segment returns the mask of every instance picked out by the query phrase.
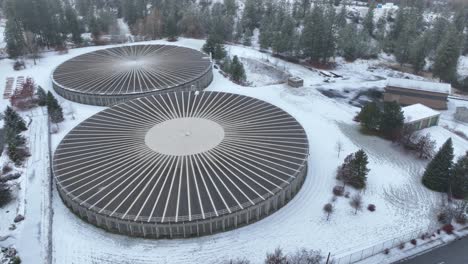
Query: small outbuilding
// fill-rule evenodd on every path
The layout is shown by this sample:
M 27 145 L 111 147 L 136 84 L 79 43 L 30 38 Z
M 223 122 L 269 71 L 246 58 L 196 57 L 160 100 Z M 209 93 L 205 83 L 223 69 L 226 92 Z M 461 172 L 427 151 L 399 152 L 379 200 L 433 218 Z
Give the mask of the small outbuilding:
M 288 80 L 288 85 L 292 87 L 298 88 L 303 86 L 304 84 L 304 82 L 302 78 L 298 77 L 289 77 Z
M 402 108 L 404 116 L 404 125 L 413 127 L 416 130 L 427 128 L 433 126 L 437 126 L 440 118 L 440 113 L 424 105 L 420 104 L 416 104 L 408 106 Z
M 417 104 L 422 104 L 428 107 L 435 109 L 443 110 L 447 109 L 447 105 L 448 97 L 451 93 L 451 86 L 450 84 L 404 79 L 388 78 L 387 84 L 385 90 L 384 97 L 384 101 L 388 102 L 395 101 L 403 106 Z
M 463 122 L 468 123 L 468 108 L 466 107 L 457 107 L 456 109 L 456 113 L 454 115 L 455 119 L 461 122 Z

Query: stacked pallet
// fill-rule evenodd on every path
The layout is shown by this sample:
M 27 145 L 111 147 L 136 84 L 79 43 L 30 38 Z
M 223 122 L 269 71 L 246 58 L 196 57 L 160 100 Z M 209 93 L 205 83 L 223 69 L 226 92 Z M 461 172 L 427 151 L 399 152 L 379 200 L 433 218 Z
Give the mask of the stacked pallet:
M 7 77 L 6 80 L 5 89 L 3 95 L 3 99 L 9 99 L 12 93 L 12 90 L 14 81 L 14 77 Z

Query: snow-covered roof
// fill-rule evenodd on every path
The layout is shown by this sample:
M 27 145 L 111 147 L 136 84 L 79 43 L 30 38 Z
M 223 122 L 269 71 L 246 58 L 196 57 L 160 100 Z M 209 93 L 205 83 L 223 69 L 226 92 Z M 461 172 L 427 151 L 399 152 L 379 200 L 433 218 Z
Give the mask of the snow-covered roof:
M 404 107 L 402 109 L 404 115 L 405 121 L 403 122 L 408 123 L 409 123 L 428 118 L 439 115 L 440 113 L 424 105 L 417 103 L 419 104 L 416 104 Z
M 388 78 L 387 81 L 387 86 L 410 89 L 425 91 L 434 92 L 438 93 L 451 94 L 451 84 L 433 82 L 425 81 L 412 80 L 408 79 Z

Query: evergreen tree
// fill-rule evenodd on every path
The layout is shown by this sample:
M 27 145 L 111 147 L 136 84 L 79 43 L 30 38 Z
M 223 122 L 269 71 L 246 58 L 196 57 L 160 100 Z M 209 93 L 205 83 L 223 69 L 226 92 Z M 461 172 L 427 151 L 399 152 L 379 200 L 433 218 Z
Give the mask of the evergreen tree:
M 244 4 L 244 8 L 241 20 L 244 29 L 248 28 L 253 31 L 256 28 L 260 26 L 260 22 L 263 16 L 263 1 L 261 0 L 246 0 Z
M 449 181 L 454 158 L 452 142 L 451 138 L 449 138 L 440 149 L 436 154 L 432 160 L 427 166 L 422 179 L 423 184 L 428 188 L 435 191 L 442 192 L 449 192 Z
M 432 27 L 429 31 L 431 35 L 428 43 L 426 43 L 429 47 L 431 53 L 434 54 L 441 43 L 449 27 L 450 23 L 447 18 L 443 17 L 443 16 L 436 17 Z
M 72 41 L 76 44 L 81 44 L 82 42 L 81 33 L 82 35 L 83 31 L 80 25 L 80 23 L 78 19 L 76 11 L 73 8 L 68 1 L 65 1 L 65 19 L 67 30 L 68 33 L 69 31 L 72 35 Z
M 468 33 L 467 31 L 464 35 L 464 44 L 463 53 L 464 55 L 468 54 Z
M 381 112 L 376 103 L 372 102 L 367 104 L 363 107 L 358 115 L 358 119 L 360 120 L 361 126 L 367 130 L 378 130 L 378 127 L 381 121 Z
M 371 36 L 373 36 L 374 30 L 374 16 L 375 4 L 371 4 L 365 17 L 363 23 L 363 27 L 366 32 Z
M 265 50 L 271 47 L 274 37 L 274 27 L 277 23 L 276 18 L 277 18 L 276 11 L 276 6 L 274 2 L 269 0 L 266 4 L 265 13 L 260 23 L 259 34 L 259 40 L 260 48 Z
M 457 76 L 457 72 L 458 60 L 460 56 L 461 50 L 460 35 L 453 25 L 450 30 L 446 34 L 444 39 L 437 50 L 434 62 L 433 68 L 433 72 L 434 76 L 439 77 L 441 81 L 450 82 L 456 80 Z
M 244 68 L 242 62 L 240 62 L 240 61 L 236 55 L 235 55 L 230 66 L 230 71 L 232 80 L 237 83 L 241 83 L 245 81 L 246 80 L 246 76 Z
M 236 16 L 238 8 L 237 5 L 236 0 L 224 0 L 224 3 L 223 1 L 226 11 L 226 15 L 231 16 Z
M 336 21 L 336 26 L 341 29 L 345 27 L 347 23 L 346 16 L 346 5 L 343 5 L 340 10 L 341 11 L 337 14 Z
M 6 130 L 11 129 L 11 130 L 14 134 L 18 134 L 22 132 L 27 130 L 26 124 L 23 118 L 15 111 L 9 106 L 8 105 L 3 115 L 5 131 Z
M 26 125 L 22 117 L 10 107 L 8 106 L 4 113 L 4 135 L 5 143 L 8 145 L 7 152 L 8 157 L 17 165 L 20 165 L 26 156 L 26 153 L 23 149 L 24 145 L 26 141 L 24 137 L 20 133 L 27 130 Z
M 429 40 L 429 34 L 424 34 L 416 40 L 411 46 L 410 50 L 409 51 L 409 61 L 412 66 L 415 73 L 419 73 L 422 69 L 423 70 L 426 63 L 426 57 L 428 53 L 428 48 L 427 44 Z
M 398 103 L 394 102 L 385 102 L 383 111 L 381 116 L 379 128 L 380 132 L 385 136 L 394 140 L 403 126 L 404 122 L 404 116 L 401 107 Z
M 345 158 L 344 162 L 338 169 L 337 175 L 337 179 L 343 181 L 344 185 L 350 185 L 357 189 L 361 189 L 365 187 L 367 179 L 367 174 L 369 173 L 369 169 L 367 167 L 368 163 L 368 159 L 367 154 L 362 150 L 360 150 L 355 153 L 350 154 Z
M 464 156 L 460 157 L 453 167 L 451 178 L 451 191 L 453 196 L 460 199 L 468 198 L 468 152 L 466 152 Z
M 323 13 L 323 9 L 321 5 L 316 4 L 309 15 L 307 15 L 304 21 L 304 26 L 301 37 L 301 45 L 303 52 L 304 56 L 308 57 L 312 61 L 316 62 L 320 60 L 322 56 L 324 48 L 323 45 L 323 40 L 325 35 L 324 18 Z
M 57 100 L 50 91 L 48 91 L 47 96 L 47 106 L 49 117 L 51 121 L 51 122 L 56 124 L 61 122 L 64 120 L 62 107 L 59 104 Z
M 44 89 L 40 86 L 39 86 L 37 90 L 36 94 L 38 98 L 38 105 L 41 106 L 46 106 L 47 104 L 47 95 Z
M 212 58 L 218 61 L 223 59 L 226 55 L 226 50 L 225 52 L 224 46 L 221 42 L 221 40 L 212 35 L 209 35 L 202 49 L 205 53 L 213 55 L 212 56 Z
M 243 35 L 243 31 L 242 24 L 239 19 L 236 23 L 235 29 L 235 33 L 233 35 L 233 40 L 234 42 L 238 42 L 242 39 Z
M 251 30 L 249 29 L 247 29 L 244 34 L 243 42 L 242 44 L 246 46 L 250 46 L 252 45 L 251 41 L 253 34 Z
M 342 56 L 348 61 L 353 61 L 359 58 L 361 54 L 360 55 L 360 50 L 361 46 L 359 40 L 357 24 L 351 23 L 353 24 L 347 24 L 344 28 L 340 30 L 338 41 L 338 48 Z
M 24 32 L 20 22 L 15 19 L 8 19 L 6 23 L 4 35 L 6 44 L 6 50 L 9 56 L 14 59 L 25 55 L 26 45 L 24 37 Z
M 397 60 L 400 64 L 408 63 L 410 58 L 410 51 L 413 44 L 416 38 L 420 34 L 417 23 L 416 24 L 417 18 L 415 17 L 411 17 L 406 19 L 406 23 L 403 28 L 402 32 L 400 32 L 398 37 L 395 42 L 394 53 Z M 411 12 L 407 15 L 410 16 L 417 15 Z
M 362 150 L 357 151 L 354 156 L 353 172 L 354 176 L 351 185 L 356 188 L 358 189 L 362 189 L 366 186 L 367 176 L 370 170 L 367 168 L 368 162 L 368 158 L 366 153 L 361 149 Z

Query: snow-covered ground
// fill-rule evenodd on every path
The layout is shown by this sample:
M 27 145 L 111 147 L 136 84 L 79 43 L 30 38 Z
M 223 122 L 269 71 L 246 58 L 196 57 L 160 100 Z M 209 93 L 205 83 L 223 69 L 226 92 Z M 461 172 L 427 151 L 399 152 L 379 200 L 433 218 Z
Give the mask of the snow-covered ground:
M 324 253 L 345 254 L 417 230 L 435 228 L 435 211 L 443 196 L 427 190 L 420 183 L 420 178 L 426 163 L 404 153 L 389 141 L 359 133 L 357 124 L 352 120 L 359 109 L 348 104 L 346 100 L 325 97 L 317 88 L 336 90 L 345 93 L 355 93 L 370 88 L 382 89 L 385 84 L 384 78 L 397 73 L 377 66 L 381 61 L 359 61 L 349 64 L 342 63 L 334 72 L 344 76 L 328 82 L 316 71 L 283 61 L 252 49 L 240 46 L 229 46 L 228 51 L 233 55 L 274 65 L 283 71 L 304 79 L 305 86 L 301 88 L 290 88 L 284 84 L 270 84 L 253 72 L 255 68 L 246 67 L 248 79 L 255 87 L 242 87 L 232 83 L 215 70 L 213 83 L 206 89 L 243 94 L 264 100 L 284 109 L 297 118 L 307 132 L 310 145 L 309 170 L 305 183 L 298 195 L 282 209 L 261 221 L 232 231 L 199 238 L 167 240 L 150 240 L 110 234 L 79 219 L 65 207 L 54 188 L 53 199 L 53 224 L 52 245 L 53 263 L 136 263 L 217 263 L 231 258 L 246 257 L 254 263 L 260 263 L 267 252 L 280 245 L 287 253 L 299 248 L 320 250 Z M 323 205 L 331 201 L 336 169 L 346 155 L 359 149 L 363 148 L 369 155 L 371 172 L 368 177 L 368 186 L 363 197 L 365 208 L 369 203 L 376 204 L 377 211 L 372 213 L 365 209 L 354 215 L 347 198 L 339 198 L 334 202 L 336 211 L 328 222 L 322 210 Z M 0 95 L 4 90 L 3 83 L 7 76 L 30 76 L 45 89 L 52 90 L 50 75 L 57 65 L 74 56 L 104 47 L 88 47 L 79 49 L 73 49 L 67 54 L 58 56 L 55 52 L 46 53 L 36 66 L 29 64 L 26 70 L 13 72 L 11 60 L 0 60 Z M 28 243 L 22 238 L 39 229 L 30 227 L 41 220 L 47 207 L 40 207 L 42 193 L 31 193 L 27 192 L 23 197 L 27 202 L 39 206 L 29 212 L 33 215 L 26 218 L 23 228 L 13 240 L 1 242 L 15 244 L 26 263 L 38 263 L 29 261 L 40 252 L 44 242 L 35 243 L 36 235 L 30 234 L 31 239 Z M 60 99 L 66 114 L 66 121 L 60 125 L 60 131 L 52 136 L 52 149 L 56 148 L 62 138 L 78 123 L 105 108 L 79 104 Z M 448 137 L 454 138 L 455 151 L 459 155 L 468 148 L 468 142 L 441 126 L 430 131 L 441 145 Z M 468 106 L 468 102 L 451 101 L 449 110 L 443 113 L 441 123 L 453 126 L 454 122 L 451 118 L 455 104 Z M 204 41 L 183 38 L 174 44 L 200 49 Z M 32 153 L 31 161 L 46 166 L 46 162 L 39 150 Z M 35 167 L 33 176 L 37 179 L 44 179 L 42 167 Z M 47 145 L 47 136 L 29 138 L 34 142 Z M 338 141 L 342 143 L 343 149 L 339 157 L 335 147 Z M 0 99 L 2 111 L 7 102 Z M 147 43 L 167 43 L 164 41 L 153 41 Z M 35 131 L 40 134 L 40 126 L 36 126 Z

